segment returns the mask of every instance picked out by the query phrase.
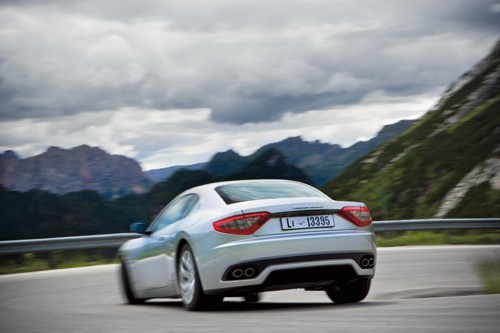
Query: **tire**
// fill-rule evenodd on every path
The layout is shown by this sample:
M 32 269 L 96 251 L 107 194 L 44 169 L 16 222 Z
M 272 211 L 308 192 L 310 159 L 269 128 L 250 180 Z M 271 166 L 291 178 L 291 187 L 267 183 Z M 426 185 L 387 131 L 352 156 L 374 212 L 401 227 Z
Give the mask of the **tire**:
M 133 304 L 135 305 L 139 304 L 143 304 L 146 300 L 138 298 L 134 295 L 134 291 L 132 289 L 129 276 L 125 263 L 122 260 L 121 265 L 121 279 L 122 289 L 126 299 L 129 304 Z
M 250 303 L 256 303 L 260 301 L 261 297 L 259 293 L 252 293 L 244 296 L 245 302 Z
M 341 287 L 334 285 L 331 286 L 326 289 L 326 292 L 328 296 L 334 303 L 339 304 L 343 304 L 360 302 L 366 297 L 369 292 L 371 284 L 371 279 L 364 278 L 360 278 Z
M 218 295 L 209 296 L 204 293 L 202 289 L 198 271 L 193 253 L 188 244 L 185 244 L 181 250 L 177 265 L 178 283 L 183 305 L 187 309 L 193 311 L 204 310 L 214 305 L 218 305 L 223 301 L 223 297 Z

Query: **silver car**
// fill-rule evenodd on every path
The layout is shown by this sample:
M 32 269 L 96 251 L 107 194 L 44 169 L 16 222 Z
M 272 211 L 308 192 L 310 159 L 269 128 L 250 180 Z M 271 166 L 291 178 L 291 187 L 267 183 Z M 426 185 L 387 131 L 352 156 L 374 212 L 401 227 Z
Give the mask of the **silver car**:
M 182 193 L 169 203 L 147 228 L 144 223 L 134 223 L 130 231 L 142 233 L 142 237 L 128 241 L 121 246 L 118 253 L 121 263 L 121 273 L 123 289 L 129 303 L 138 304 L 152 298 L 182 298 L 183 305 L 190 310 L 198 310 L 221 302 L 225 296 L 241 296 L 251 302 L 259 301 L 259 293 L 268 291 L 301 288 L 308 290 L 325 291 L 334 303 L 350 303 L 362 301 L 369 292 L 371 280 L 375 273 L 376 249 L 369 210 L 363 203 L 333 200 L 315 188 L 302 183 L 284 180 L 247 180 L 214 183 L 193 188 Z

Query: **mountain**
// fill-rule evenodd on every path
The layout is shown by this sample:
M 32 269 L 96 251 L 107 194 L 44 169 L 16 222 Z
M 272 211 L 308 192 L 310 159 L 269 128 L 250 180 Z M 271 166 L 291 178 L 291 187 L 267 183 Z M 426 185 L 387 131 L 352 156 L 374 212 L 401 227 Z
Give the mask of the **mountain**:
M 211 174 L 202 170 L 190 170 L 185 168 L 183 169 L 179 169 L 166 180 L 155 185 L 149 192 L 144 195 L 145 200 L 149 205 L 151 214 L 151 218 L 160 212 L 162 208 L 176 196 L 187 189 L 197 186 L 209 183 L 216 181 Z
M 24 192 L 33 189 L 38 189 L 58 194 L 62 194 L 84 190 L 92 190 L 103 194 L 109 198 L 120 196 L 126 193 L 143 193 L 148 187 L 150 182 L 145 176 L 139 164 L 132 159 L 118 155 L 111 155 L 97 147 L 91 147 L 83 145 L 68 150 L 55 147 L 51 147 L 42 154 L 23 159 L 18 158 L 14 152 L 8 151 L 0 155 L 0 183 L 7 189 Z
M 311 184 L 312 182 L 306 173 L 292 164 L 287 163 L 285 156 L 279 150 L 272 148 L 266 150 L 261 152 L 254 158 L 242 169 L 223 178 L 227 180 L 248 179 L 271 179 L 275 178 L 295 180 Z
M 180 165 L 163 168 L 158 169 L 154 169 L 148 170 L 144 172 L 146 177 L 156 183 L 163 181 L 167 179 L 177 171 L 181 169 L 195 170 L 199 170 L 204 168 L 207 163 L 198 163 L 191 165 Z
M 273 149 L 282 153 L 288 164 L 291 164 L 303 170 L 314 185 L 318 186 L 335 177 L 353 162 L 368 153 L 375 148 L 408 129 L 416 121 L 412 120 L 403 120 L 393 124 L 384 126 L 380 132 L 371 140 L 358 142 L 348 148 L 344 148 L 334 144 L 322 143 L 316 140 L 311 142 L 303 140 L 300 136 L 288 138 L 282 141 L 268 144 L 260 148 L 250 156 L 241 156 L 232 150 L 215 154 L 211 160 L 205 167 L 205 171 L 209 172 L 216 177 L 223 177 L 236 172 L 240 173 L 248 163 L 270 149 Z
M 258 155 L 262 152 L 269 149 L 276 149 L 283 153 L 289 163 L 291 163 L 302 169 L 311 179 L 314 185 L 318 185 L 335 176 L 335 172 L 329 166 L 335 159 L 341 157 L 345 150 L 338 145 L 318 142 L 318 140 L 312 142 L 304 141 L 301 136 L 288 138 L 280 142 L 271 143 L 262 147 L 253 154 Z
M 288 162 L 291 163 L 304 170 L 312 180 L 315 185 L 319 186 L 338 175 L 348 166 L 355 161 L 390 139 L 400 134 L 410 127 L 416 121 L 412 120 L 402 120 L 394 124 L 384 126 L 375 137 L 367 141 L 360 141 L 349 147 L 343 148 L 338 145 L 333 145 L 317 141 L 311 142 L 304 141 L 301 137 L 292 137 L 280 142 L 268 144 L 259 149 L 254 155 L 258 155 L 264 150 L 271 148 L 281 151 L 286 157 Z
M 223 177 L 233 173 L 241 171 L 251 159 L 251 157 L 243 157 L 238 154 L 232 150 L 227 150 L 229 151 L 216 153 L 212 158 L 207 164 L 204 169 L 216 177 Z
M 350 166 L 338 177 L 326 183 L 321 189 L 333 198 L 364 201 L 368 204 L 375 219 L 391 219 L 445 217 L 500 217 L 500 130 L 500 40 L 489 56 L 463 75 L 447 89 L 436 106 L 406 132 L 384 144 Z
M 236 173 L 241 177 L 246 177 L 241 172 L 255 159 L 268 150 L 272 149 L 282 152 L 288 169 L 293 165 L 302 169 L 308 182 L 315 185 L 321 184 L 335 176 L 348 165 L 375 147 L 403 131 L 412 121 L 402 121 L 396 124 L 386 126 L 376 137 L 366 142 L 359 142 L 348 148 L 316 141 L 308 142 L 299 137 L 288 138 L 280 142 L 268 144 L 249 156 L 241 156 L 232 150 L 215 154 L 209 162 L 150 170 L 143 173 L 139 164 L 132 159 L 122 156 L 109 154 L 97 147 L 91 147 L 84 145 L 67 150 L 51 146 L 45 153 L 23 159 L 19 158 L 14 151 L 7 151 L 0 155 L 0 184 L 7 189 L 17 191 L 28 191 L 32 189 L 44 190 L 57 194 L 62 194 L 86 190 L 93 190 L 105 195 L 108 199 L 118 197 L 128 193 L 141 193 L 148 189 L 151 185 L 165 180 L 181 169 L 196 170 L 203 170 L 210 173 L 215 178 L 224 178 Z M 304 177 L 295 171 L 287 170 L 299 178 Z M 261 172 L 262 178 L 270 178 Z

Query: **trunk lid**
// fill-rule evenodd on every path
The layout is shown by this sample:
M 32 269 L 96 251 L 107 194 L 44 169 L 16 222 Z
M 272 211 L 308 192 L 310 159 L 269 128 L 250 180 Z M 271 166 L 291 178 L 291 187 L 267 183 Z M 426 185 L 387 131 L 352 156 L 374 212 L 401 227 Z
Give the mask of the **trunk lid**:
M 355 230 L 358 227 L 335 213 L 340 210 L 345 206 L 359 205 L 359 203 L 334 201 L 326 198 L 288 198 L 284 199 L 271 199 L 240 203 L 242 213 L 246 214 L 260 212 L 269 212 L 273 217 L 252 234 L 257 237 L 281 234 L 285 235 L 289 234 L 328 231 Z

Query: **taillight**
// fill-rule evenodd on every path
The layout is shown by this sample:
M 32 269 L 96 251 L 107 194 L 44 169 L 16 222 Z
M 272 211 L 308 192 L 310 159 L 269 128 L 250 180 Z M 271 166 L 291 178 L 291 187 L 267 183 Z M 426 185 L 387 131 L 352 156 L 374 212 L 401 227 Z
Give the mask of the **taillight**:
M 257 230 L 266 222 L 271 218 L 271 213 L 267 212 L 256 212 L 258 213 L 253 213 L 237 215 L 222 219 L 213 223 L 214 230 L 224 233 L 244 235 L 249 235 Z
M 370 213 L 368 208 L 364 206 L 348 206 L 343 208 L 336 214 L 338 214 L 347 219 L 347 220 L 360 227 L 364 227 L 370 225 L 372 221 Z

